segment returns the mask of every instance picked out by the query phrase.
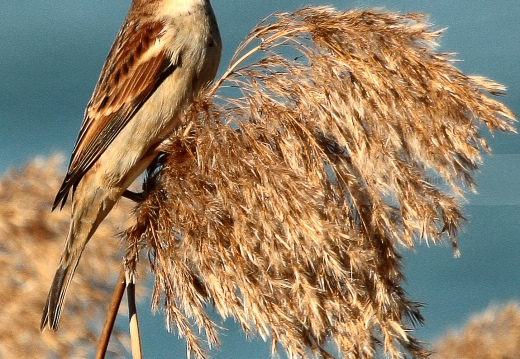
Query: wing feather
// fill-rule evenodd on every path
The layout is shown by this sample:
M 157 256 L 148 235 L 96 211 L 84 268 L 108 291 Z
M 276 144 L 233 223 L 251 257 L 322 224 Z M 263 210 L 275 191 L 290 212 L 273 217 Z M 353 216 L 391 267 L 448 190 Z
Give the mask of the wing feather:
M 79 181 L 131 119 L 167 76 L 174 70 L 176 65 L 160 45 L 160 40 L 164 30 L 164 24 L 160 22 L 142 23 L 128 23 L 123 26 L 116 39 L 108 56 L 93 94 L 86 109 L 84 119 L 71 158 L 68 171 L 53 204 L 53 210 L 59 205 L 63 206 L 71 189 L 73 191 Z

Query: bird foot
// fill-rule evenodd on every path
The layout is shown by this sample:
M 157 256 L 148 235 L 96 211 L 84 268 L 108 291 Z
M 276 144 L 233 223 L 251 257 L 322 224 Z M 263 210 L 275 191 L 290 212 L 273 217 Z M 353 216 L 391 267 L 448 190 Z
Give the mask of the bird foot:
M 141 203 L 145 200 L 147 196 L 145 192 L 146 191 L 140 192 L 134 192 L 127 189 L 123 192 L 122 196 L 137 203 Z

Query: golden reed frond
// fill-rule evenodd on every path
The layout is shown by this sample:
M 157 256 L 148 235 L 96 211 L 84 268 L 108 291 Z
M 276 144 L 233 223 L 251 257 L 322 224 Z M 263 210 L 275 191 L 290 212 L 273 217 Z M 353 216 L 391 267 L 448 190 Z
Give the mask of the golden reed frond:
M 520 304 L 516 302 L 511 302 L 501 306 L 492 305 L 485 311 L 472 317 L 460 332 L 451 331 L 447 333 L 435 344 L 434 348 L 435 354 L 432 355 L 431 359 L 473 359 L 480 358 L 493 359 L 520 358 Z
M 63 171 L 61 158 L 53 157 L 45 160 L 38 159 L 31 162 L 22 169 L 9 171 L 0 181 L 0 265 L 2 272 L 0 279 L 0 300 L 2 304 L 0 326 L 0 358 L 82 358 L 91 357 L 101 330 L 113 286 L 122 262 L 121 242 L 114 234 L 121 230 L 129 216 L 130 207 L 122 205 L 112 211 L 110 216 L 98 230 L 91 242 L 78 269 L 78 274 L 72 284 L 73 289 L 68 296 L 59 334 L 48 331 L 40 333 L 39 324 L 49 284 L 52 280 L 70 222 L 69 210 L 51 212 L 50 208 L 57 188 L 61 183 Z M 119 328 L 112 339 L 109 349 L 114 358 L 123 358 L 128 351 L 128 340 Z
M 257 26 L 237 51 L 228 71 L 187 112 L 185 125 L 175 133 L 162 161 L 162 171 L 148 178 L 149 197 L 135 209 L 136 223 L 125 232 L 130 248 L 127 254 L 128 265 L 135 266 L 140 250 L 147 252 L 155 275 L 153 307 L 163 306 L 168 324 L 186 338 L 189 353 L 201 359 L 207 356 L 194 328 L 204 329 L 209 345 L 218 345 L 218 328 L 205 311 L 211 304 L 223 318 L 233 317 L 247 333 L 271 338 L 273 353 L 281 343 L 290 358 L 315 356 L 332 357 L 328 343 L 334 343 L 341 358 L 374 358 L 379 345 L 390 358 L 401 358 L 407 353 L 419 358 L 428 356 L 409 328 L 422 320 L 417 303 L 410 302 L 401 286 L 403 279 L 398 244 L 411 248 L 415 239 L 438 242 L 445 238 L 454 240 L 462 218 L 460 205 L 453 196 L 460 196 L 465 185 L 473 186 L 472 174 L 487 146 L 480 134 L 481 126 L 492 130 L 513 131 L 514 116 L 510 110 L 488 95 L 503 93 L 504 87 L 484 78 L 465 75 L 455 68 L 450 55 L 434 53 L 440 32 L 432 30 L 422 15 L 357 10 L 341 12 L 325 7 L 306 7 L 296 12 L 275 15 Z

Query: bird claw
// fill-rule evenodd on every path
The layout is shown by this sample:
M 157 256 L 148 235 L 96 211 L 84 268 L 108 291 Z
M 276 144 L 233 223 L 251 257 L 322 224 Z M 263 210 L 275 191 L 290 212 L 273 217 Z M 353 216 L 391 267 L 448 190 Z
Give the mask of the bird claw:
M 134 192 L 127 189 L 123 192 L 122 196 L 137 203 L 143 203 L 147 196 L 148 195 L 144 192 L 146 191 L 140 192 Z
M 153 161 L 149 166 L 146 171 L 146 175 L 142 187 L 143 190 L 140 192 L 134 192 L 127 189 L 123 192 L 122 196 L 133 201 L 137 203 L 141 203 L 145 201 L 152 188 L 156 187 L 160 181 L 161 177 L 161 172 L 163 164 L 164 157 L 164 153 L 160 153 Z

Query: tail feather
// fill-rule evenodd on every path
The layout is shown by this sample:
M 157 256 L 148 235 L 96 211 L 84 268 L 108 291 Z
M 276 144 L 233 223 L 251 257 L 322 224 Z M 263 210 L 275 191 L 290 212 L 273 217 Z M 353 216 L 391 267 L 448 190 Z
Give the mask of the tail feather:
M 64 250 L 63 251 L 58 269 L 57 269 L 50 289 L 44 309 L 40 327 L 42 331 L 47 327 L 54 331 L 57 330 L 67 290 L 86 245 L 98 226 L 106 216 L 112 208 L 121 194 L 119 187 L 113 188 L 105 188 L 99 185 L 96 175 L 83 176 L 82 182 L 78 184 L 79 195 L 74 198 L 71 223 Z
M 80 256 L 78 256 L 70 262 L 66 263 L 61 263 L 57 270 L 48 295 L 47 300 L 45 305 L 41 322 L 40 329 L 42 331 L 48 326 L 51 330 L 55 331 L 58 329 L 59 321 L 61 314 L 66 293 L 79 261 Z

